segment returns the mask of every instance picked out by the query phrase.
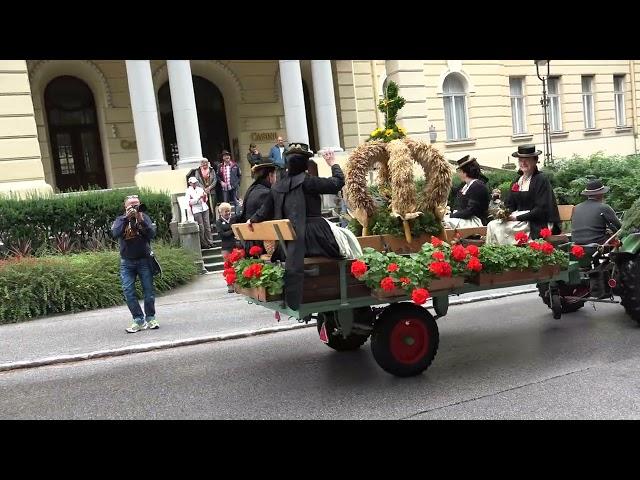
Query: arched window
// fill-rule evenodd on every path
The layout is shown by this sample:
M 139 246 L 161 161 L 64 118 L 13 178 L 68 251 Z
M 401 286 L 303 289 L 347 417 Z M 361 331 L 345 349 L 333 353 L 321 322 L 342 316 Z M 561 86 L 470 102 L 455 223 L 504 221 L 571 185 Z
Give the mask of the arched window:
M 44 91 L 45 106 L 57 188 L 62 191 L 85 189 L 92 187 L 107 188 L 95 103 L 92 91 L 82 80 L 71 76 L 60 76 L 50 82 Z
M 466 88 L 466 83 L 463 77 L 456 73 L 451 73 L 445 79 L 443 85 L 443 97 L 447 140 L 459 140 L 469 138 L 467 115 Z
M 227 150 L 231 151 L 230 146 L 224 99 L 222 94 L 218 87 L 203 77 L 193 75 L 193 82 L 201 145 L 203 156 L 209 160 L 212 165 L 220 160 L 219 156 L 222 150 Z M 169 82 L 168 81 L 158 90 L 158 102 L 163 136 L 166 160 L 174 169 L 179 158 L 171 99 Z M 240 161 L 239 157 L 235 159 L 236 161 Z

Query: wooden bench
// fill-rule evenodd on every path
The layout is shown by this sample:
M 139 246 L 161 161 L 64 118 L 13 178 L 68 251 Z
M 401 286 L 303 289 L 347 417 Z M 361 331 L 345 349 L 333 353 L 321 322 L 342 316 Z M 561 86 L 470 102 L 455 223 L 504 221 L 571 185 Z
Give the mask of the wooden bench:
M 570 222 L 572 217 L 573 211 L 575 207 L 574 205 L 558 205 L 559 214 L 560 222 Z M 555 245 L 566 243 L 570 241 L 570 230 L 564 231 L 557 235 L 553 235 L 547 238 L 547 241 Z
M 341 298 L 339 278 L 341 274 L 340 269 L 345 268 L 344 272 L 349 272 L 352 260 L 342 260 L 323 257 L 306 257 L 304 261 L 305 277 L 304 282 L 303 303 L 309 303 L 332 300 Z M 285 248 L 284 241 L 296 240 L 296 233 L 290 221 L 286 219 L 269 221 L 253 224 L 253 230 L 245 223 L 232 225 L 232 229 L 237 239 L 244 241 L 252 240 L 269 241 L 280 241 L 283 249 Z M 355 298 L 369 295 L 370 291 L 368 287 L 348 273 L 345 274 L 346 292 L 347 298 Z M 268 261 L 264 256 L 262 258 Z

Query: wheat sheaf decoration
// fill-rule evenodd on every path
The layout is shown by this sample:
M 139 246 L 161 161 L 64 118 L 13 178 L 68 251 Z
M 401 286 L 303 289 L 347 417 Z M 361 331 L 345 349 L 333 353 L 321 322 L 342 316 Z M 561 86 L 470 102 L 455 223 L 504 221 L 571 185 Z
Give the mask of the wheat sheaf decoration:
M 443 218 L 451 184 L 451 169 L 448 163 L 440 153 L 430 145 L 423 142 L 406 138 L 386 142 L 375 141 L 361 145 L 350 154 L 346 168 L 346 181 L 345 188 L 351 216 L 363 226 L 363 236 L 368 235 L 368 223 L 375 210 L 375 203 L 368 190 L 367 181 L 368 173 L 376 163 L 380 165 L 378 180 L 381 187 L 391 186 L 391 210 L 393 215 L 402 218 L 406 240 L 412 242 L 409 220 L 417 218 L 424 211 L 432 211 L 439 221 Z M 417 193 L 415 189 L 413 170 L 414 162 L 422 167 L 426 179 L 422 205 L 417 205 Z

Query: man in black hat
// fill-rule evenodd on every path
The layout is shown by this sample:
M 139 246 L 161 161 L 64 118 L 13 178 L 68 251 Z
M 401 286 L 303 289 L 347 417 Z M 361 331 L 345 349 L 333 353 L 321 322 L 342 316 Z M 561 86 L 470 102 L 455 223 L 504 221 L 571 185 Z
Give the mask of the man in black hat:
M 271 192 L 258 212 L 248 219 L 248 223 L 258 223 L 266 220 L 289 219 L 296 233 L 296 240 L 286 242 L 286 257 L 278 248 L 271 259 L 276 260 L 285 260 L 285 301 L 290 308 L 297 309 L 302 301 L 304 274 L 304 258 L 319 256 L 334 258 L 342 258 L 339 247 L 330 225 L 322 216 L 322 194 L 337 194 L 345 184 L 344 175 L 332 151 L 325 151 L 322 155 L 333 173 L 330 178 L 315 177 L 308 174 L 309 160 L 313 155 L 306 144 L 296 142 L 290 144 L 285 154 L 288 167 L 287 173 L 273 185 Z
M 511 213 L 508 220 L 492 220 L 487 226 L 486 244 L 516 244 L 515 235 L 520 232 L 526 233 L 530 238 L 535 239 L 541 238 L 541 230 L 548 228 L 555 234 L 560 234 L 560 219 L 556 199 L 550 182 L 547 176 L 537 168 L 538 158 L 542 152 L 536 149 L 534 145 L 522 145 L 511 155 L 518 158 L 519 168 L 519 178 L 511 184 L 510 191 L 504 204 Z
M 581 245 L 586 245 L 592 243 L 603 244 L 611 235 L 607 234 L 607 230 L 612 228 L 616 231 L 621 228 L 621 223 L 614 211 L 610 206 L 604 203 L 604 195 L 609 191 L 609 187 L 603 185 L 602 180 L 596 179 L 588 182 L 585 189 L 580 193 L 588 198 L 575 207 L 572 216 L 572 241 Z

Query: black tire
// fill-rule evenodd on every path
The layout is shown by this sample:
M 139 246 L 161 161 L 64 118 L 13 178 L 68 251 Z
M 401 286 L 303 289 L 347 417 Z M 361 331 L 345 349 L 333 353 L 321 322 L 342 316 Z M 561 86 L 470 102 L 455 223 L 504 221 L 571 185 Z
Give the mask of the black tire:
M 563 296 L 563 293 L 568 294 L 569 293 L 564 291 L 568 288 L 564 285 L 559 286 L 560 296 L 560 313 L 564 314 L 569 313 L 573 313 L 585 306 L 585 302 L 583 301 L 575 302 L 571 303 L 567 302 Z M 547 306 L 553 310 L 552 304 L 549 299 L 549 283 L 542 283 L 537 285 L 539 293 L 539 295 Z
M 436 355 L 439 343 L 439 333 L 437 323 L 433 317 L 426 309 L 410 303 L 403 302 L 394 304 L 387 307 L 377 320 L 371 339 L 371 347 L 374 358 L 380 367 L 390 374 L 401 377 L 415 376 L 422 373 L 429 367 Z
M 621 275 L 621 295 L 622 304 L 627 314 L 634 320 L 640 324 L 640 259 L 636 256 L 626 261 L 619 264 Z
M 326 327 L 327 335 L 329 342 L 325 345 L 337 351 L 351 351 L 356 350 L 362 346 L 367 341 L 369 334 L 352 334 L 345 338 L 340 333 L 334 334 L 334 331 L 337 326 L 335 318 L 336 312 L 326 312 L 318 314 L 317 329 L 319 334 L 323 323 L 327 323 Z M 357 318 L 357 314 L 359 309 L 354 310 L 354 317 Z M 370 313 L 372 311 L 368 308 L 367 309 Z

